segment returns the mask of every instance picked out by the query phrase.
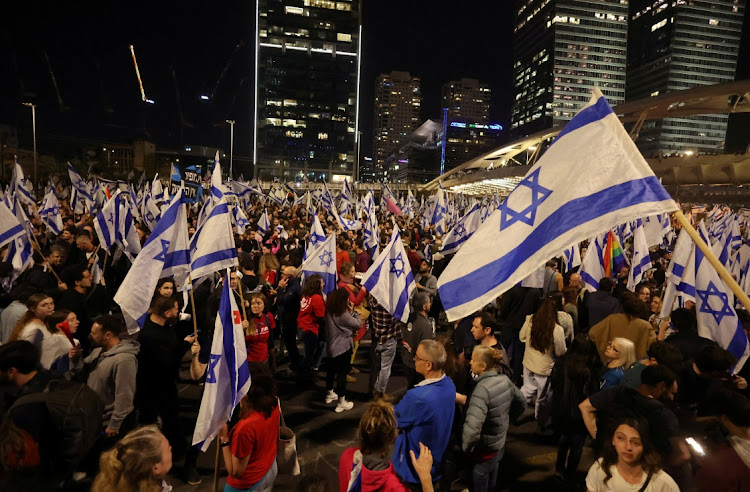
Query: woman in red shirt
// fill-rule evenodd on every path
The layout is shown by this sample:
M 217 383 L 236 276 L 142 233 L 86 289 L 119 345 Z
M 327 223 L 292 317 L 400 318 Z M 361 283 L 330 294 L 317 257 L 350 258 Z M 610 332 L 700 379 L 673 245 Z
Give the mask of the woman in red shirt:
M 276 328 L 275 320 L 272 314 L 267 312 L 267 299 L 262 293 L 255 293 L 250 296 L 249 326 L 245 332 L 245 338 L 247 349 L 247 360 L 250 362 L 258 362 L 267 363 L 268 359 L 268 341 L 272 330 Z
M 255 492 L 264 492 L 273 490 L 273 485 L 278 472 L 276 460 L 280 413 L 275 383 L 268 369 L 252 364 L 251 369 L 252 386 L 240 403 L 240 420 L 229 433 L 226 423 L 218 435 L 225 465 L 228 472 L 227 483 L 223 492 L 233 492 L 246 491 L 251 489 Z
M 304 348 L 304 356 L 301 364 L 300 373 L 301 381 L 312 382 L 313 367 L 321 349 L 319 342 L 319 331 L 325 320 L 325 302 L 323 298 L 323 278 L 317 274 L 313 274 L 305 279 L 301 294 L 300 309 L 297 319 L 298 333 L 303 342 Z

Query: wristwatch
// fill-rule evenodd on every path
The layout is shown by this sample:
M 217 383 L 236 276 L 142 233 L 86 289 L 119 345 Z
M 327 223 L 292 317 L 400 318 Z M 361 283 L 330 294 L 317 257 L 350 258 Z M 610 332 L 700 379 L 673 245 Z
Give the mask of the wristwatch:
M 229 446 L 231 443 L 231 439 L 225 442 L 220 442 L 220 447 L 223 448 Z

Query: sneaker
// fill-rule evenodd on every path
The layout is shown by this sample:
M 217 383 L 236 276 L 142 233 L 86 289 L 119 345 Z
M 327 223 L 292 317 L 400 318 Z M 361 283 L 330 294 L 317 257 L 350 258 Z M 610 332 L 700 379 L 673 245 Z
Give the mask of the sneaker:
M 346 377 L 346 381 L 349 383 L 353 383 L 356 382 L 356 378 L 355 377 L 351 375 L 347 375 Z
M 201 483 L 202 479 L 201 477 L 195 468 L 190 468 L 186 470 L 186 483 L 190 485 L 197 485 Z
M 357 368 L 353 366 L 351 366 L 350 371 L 351 374 L 356 374 L 360 373 L 360 370 Z
M 80 482 L 88 477 L 86 472 L 74 472 L 72 476 L 72 480 L 75 482 Z
M 329 404 L 338 399 L 339 398 L 337 394 L 332 390 L 329 390 L 326 395 L 325 400 L 325 404 Z
M 349 401 L 347 401 L 344 397 L 340 397 L 339 400 L 335 410 L 336 413 L 340 413 L 344 411 L 351 410 L 354 406 L 353 402 Z

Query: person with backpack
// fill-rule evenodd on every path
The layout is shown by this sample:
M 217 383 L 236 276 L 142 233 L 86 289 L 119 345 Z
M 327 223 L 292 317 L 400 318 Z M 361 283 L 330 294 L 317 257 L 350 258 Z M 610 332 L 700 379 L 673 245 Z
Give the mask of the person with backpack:
M 41 470 L 49 487 L 45 486 L 41 490 L 57 490 L 65 480 L 69 479 L 78 466 L 91 449 L 99 435 L 103 405 L 98 396 L 84 384 L 60 379 L 54 372 L 40 370 L 40 355 L 38 349 L 30 342 L 19 340 L 0 346 L 0 387 L 5 387 L 4 395 L 11 395 L 11 387 L 16 390 L 13 398 L 8 401 L 10 418 L 17 427 L 26 431 L 38 445 Z

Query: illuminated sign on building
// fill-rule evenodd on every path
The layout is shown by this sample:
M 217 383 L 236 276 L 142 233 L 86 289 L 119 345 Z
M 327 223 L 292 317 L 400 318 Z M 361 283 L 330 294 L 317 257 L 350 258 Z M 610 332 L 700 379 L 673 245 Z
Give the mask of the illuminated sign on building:
M 475 123 L 455 122 L 451 122 L 449 126 L 456 128 L 486 129 L 497 131 L 501 131 L 503 128 L 500 124 L 492 124 L 488 125 Z

